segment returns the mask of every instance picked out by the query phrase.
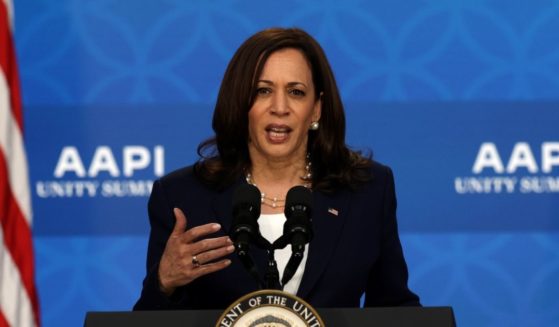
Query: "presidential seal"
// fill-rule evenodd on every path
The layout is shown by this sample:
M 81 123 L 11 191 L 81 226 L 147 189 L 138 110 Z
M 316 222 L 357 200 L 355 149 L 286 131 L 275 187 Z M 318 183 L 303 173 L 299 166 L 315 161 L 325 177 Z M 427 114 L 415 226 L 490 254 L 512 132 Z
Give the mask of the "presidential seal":
M 316 310 L 303 300 L 291 294 L 282 291 L 274 290 L 261 290 L 246 295 L 237 300 L 227 308 L 216 323 L 216 327 L 318 327 L 325 325 Z

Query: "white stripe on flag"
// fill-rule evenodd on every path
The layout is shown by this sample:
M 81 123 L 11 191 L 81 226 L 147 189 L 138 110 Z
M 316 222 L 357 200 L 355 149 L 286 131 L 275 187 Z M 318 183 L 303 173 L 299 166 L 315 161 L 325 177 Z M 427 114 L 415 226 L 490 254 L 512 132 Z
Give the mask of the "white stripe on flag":
M 27 170 L 27 163 L 23 140 L 21 132 L 13 115 L 10 105 L 10 96 L 6 79 L 3 72 L 0 72 L 0 147 L 6 159 L 9 178 L 9 184 L 15 199 L 29 226 L 31 226 L 31 209 L 29 185 Z
M 10 326 L 16 327 L 29 327 L 36 326 L 34 319 L 34 315 L 31 303 L 26 292 L 17 268 L 9 252 L 5 247 L 4 241 L 2 232 L 0 235 L 0 308 Z
M 9 25 L 10 30 L 13 32 L 14 28 L 14 16 L 13 12 L 14 12 L 13 8 L 13 4 L 11 0 L 2 0 L 2 2 L 4 2 L 7 12 L 8 15 Z

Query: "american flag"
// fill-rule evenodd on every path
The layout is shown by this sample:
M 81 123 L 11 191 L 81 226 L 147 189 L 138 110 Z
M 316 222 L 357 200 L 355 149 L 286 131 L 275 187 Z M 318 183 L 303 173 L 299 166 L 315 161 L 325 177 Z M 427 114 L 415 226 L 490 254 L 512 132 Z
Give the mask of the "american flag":
M 31 228 L 32 224 L 31 206 L 27 164 L 23 140 L 23 118 L 14 43 L 13 38 L 13 4 L 11 0 L 0 0 L 0 184 L 0 327 L 9 326 L 16 327 L 39 326 L 39 318 L 38 299 L 34 279 L 34 268 L 32 238 Z
M 328 208 L 328 213 L 329 213 L 335 216 L 338 216 L 339 213 L 337 209 L 333 208 Z

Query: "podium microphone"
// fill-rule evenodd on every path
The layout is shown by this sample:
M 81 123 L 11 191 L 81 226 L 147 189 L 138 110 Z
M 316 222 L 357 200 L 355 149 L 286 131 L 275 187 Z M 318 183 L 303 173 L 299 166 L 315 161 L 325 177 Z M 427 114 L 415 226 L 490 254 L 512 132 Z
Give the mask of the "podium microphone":
M 235 191 L 233 195 L 232 206 L 233 207 L 232 211 L 233 217 L 229 235 L 234 242 L 235 250 L 239 256 L 242 256 L 248 254 L 251 239 L 254 239 L 259 233 L 259 228 L 257 220 L 259 218 L 261 209 L 261 196 L 260 192 L 255 186 L 248 184 L 241 184 Z
M 242 184 L 234 191 L 232 203 L 232 223 L 229 234 L 234 243 L 235 251 L 242 264 L 247 270 L 256 280 L 261 288 L 263 286 L 259 276 L 258 271 L 252 259 L 249 254 L 250 247 L 250 243 L 253 242 L 260 246 L 266 246 L 262 243 L 266 240 L 261 235 L 259 231 L 259 226 L 257 220 L 259 218 L 261 209 L 261 193 L 255 186 L 248 184 Z
M 305 250 L 305 246 L 313 238 L 312 223 L 312 195 L 310 190 L 303 186 L 295 186 L 289 190 L 286 197 L 285 214 L 287 219 L 284 225 L 284 236 L 287 236 L 292 247 L 292 254 L 285 268 L 281 283 L 284 286 L 294 275 L 303 258 Z

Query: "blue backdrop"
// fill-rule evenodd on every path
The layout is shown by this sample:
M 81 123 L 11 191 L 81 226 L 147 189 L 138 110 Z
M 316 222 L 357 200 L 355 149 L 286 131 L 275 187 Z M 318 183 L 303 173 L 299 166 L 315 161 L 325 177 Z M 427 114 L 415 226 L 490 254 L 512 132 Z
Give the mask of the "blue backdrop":
M 26 135 L 33 195 L 35 247 L 42 319 L 45 326 L 81 326 L 86 311 L 129 310 L 139 295 L 143 276 L 148 227 L 146 205 L 152 181 L 163 173 L 194 162 L 197 143 L 211 135 L 210 122 L 216 94 L 227 63 L 241 42 L 256 31 L 271 26 L 297 26 L 306 29 L 322 43 L 334 69 L 346 107 L 348 122 L 348 143 L 358 149 L 371 149 L 377 159 L 394 168 L 398 193 L 400 232 L 410 270 L 410 284 L 427 306 L 453 305 L 460 326 L 559 326 L 559 54 L 559 3 L 555 1 L 460 1 L 287 1 L 264 3 L 260 1 L 215 1 L 16 0 L 16 40 L 26 116 Z

